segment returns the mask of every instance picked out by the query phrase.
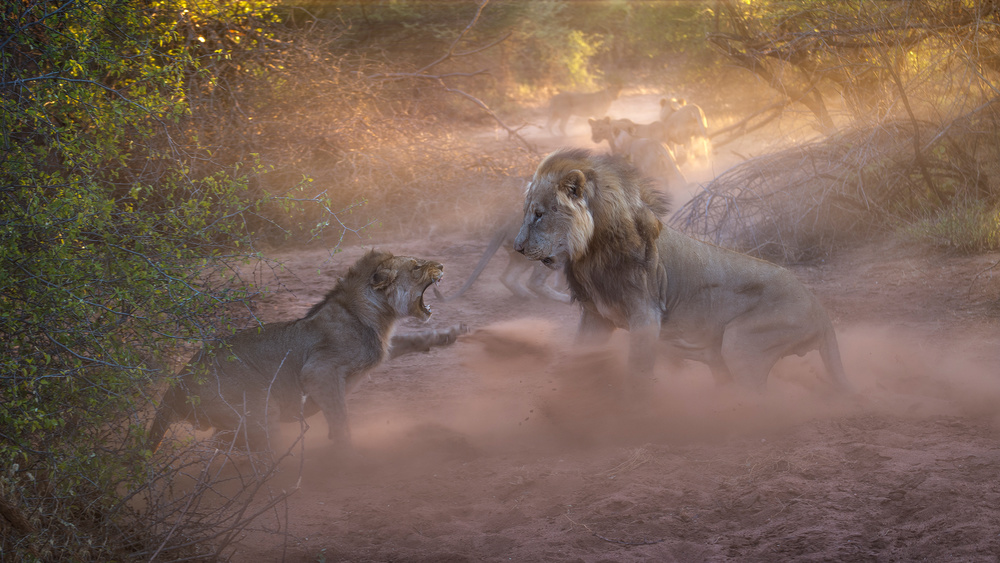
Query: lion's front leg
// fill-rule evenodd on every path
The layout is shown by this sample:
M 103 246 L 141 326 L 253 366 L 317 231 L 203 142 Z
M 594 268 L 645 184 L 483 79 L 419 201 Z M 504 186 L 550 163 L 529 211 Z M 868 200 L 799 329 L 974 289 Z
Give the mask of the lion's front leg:
M 629 346 L 629 372 L 635 382 L 642 386 L 649 386 L 653 380 L 657 344 L 659 340 L 659 323 L 652 323 L 646 325 L 630 329 Z
M 454 343 L 460 335 L 467 334 L 470 328 L 463 323 L 452 326 L 445 330 L 427 330 L 394 335 L 391 341 L 389 355 L 390 359 L 409 353 L 420 352 L 428 352 L 433 346 L 446 346 Z
M 302 388 L 308 399 L 316 404 L 322 411 L 328 424 L 328 439 L 340 445 L 351 447 L 350 430 L 346 407 L 347 379 L 348 374 L 337 368 L 331 368 L 331 362 L 324 362 L 320 360 L 310 360 L 303 368 L 301 375 Z
M 656 310 L 647 309 L 638 314 L 633 314 L 629 320 L 629 371 L 631 378 L 631 386 L 637 397 L 648 397 L 654 383 L 654 369 L 661 328 L 661 318 Z
M 616 327 L 611 321 L 602 316 L 592 307 L 585 305 L 583 308 L 576 339 L 577 345 L 586 346 L 599 346 L 607 343 Z

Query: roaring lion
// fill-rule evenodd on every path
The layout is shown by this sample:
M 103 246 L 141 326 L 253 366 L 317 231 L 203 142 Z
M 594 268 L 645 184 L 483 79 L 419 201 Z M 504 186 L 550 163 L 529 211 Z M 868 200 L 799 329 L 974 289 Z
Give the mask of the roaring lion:
M 502 246 L 508 250 L 509 258 L 508 263 L 500 278 L 501 283 L 516 296 L 525 299 L 531 298 L 533 294 L 540 297 L 564 303 L 570 303 L 570 296 L 546 284 L 553 271 L 542 264 L 529 260 L 519 253 L 514 251 L 512 244 L 520 226 L 520 215 L 513 215 L 498 228 L 475 268 L 466 281 L 454 294 L 445 297 L 434 287 L 435 296 L 447 302 L 462 296 L 478 278 L 494 255 Z M 532 271 L 525 288 L 520 278 L 528 271 Z
M 558 123 L 560 130 L 564 135 L 567 122 L 572 115 L 583 117 L 602 117 L 607 113 L 612 103 L 617 99 L 622 88 L 619 84 L 598 92 L 588 93 L 567 92 L 556 94 L 550 101 L 550 114 L 547 122 L 546 129 L 551 132 L 553 123 Z
M 204 347 L 190 362 L 164 396 L 148 434 L 148 447 L 155 452 L 170 424 L 185 420 L 198 428 L 237 433 L 240 445 L 251 451 L 268 451 L 268 431 L 276 417 L 268 415 L 268 406 L 278 406 L 281 422 L 303 419 L 321 410 L 327 421 L 329 439 L 349 448 L 350 436 L 345 399 L 349 391 L 370 371 L 385 359 L 452 343 L 468 330 L 461 324 L 446 330 L 430 330 L 393 336 L 397 320 L 409 316 L 426 321 L 432 312 L 423 302 L 423 292 L 444 276 L 441 263 L 372 250 L 359 259 L 329 293 L 302 318 L 294 321 L 272 323 L 242 331 L 215 347 Z
M 833 327 L 818 299 L 786 269 L 752 257 L 695 240 L 664 225 L 658 217 L 664 208 L 660 197 L 629 163 L 611 155 L 593 155 L 584 149 L 563 149 L 548 155 L 537 168 L 526 193 L 524 218 L 513 247 L 529 258 L 548 264 L 562 263 L 573 298 L 582 305 L 577 341 L 588 343 L 605 341 L 616 327 L 630 331 L 629 365 L 640 390 L 651 380 L 658 338 L 683 357 L 707 363 L 719 383 L 735 381 L 762 390 L 772 367 L 782 357 L 818 349 L 831 380 L 840 390 L 848 388 Z

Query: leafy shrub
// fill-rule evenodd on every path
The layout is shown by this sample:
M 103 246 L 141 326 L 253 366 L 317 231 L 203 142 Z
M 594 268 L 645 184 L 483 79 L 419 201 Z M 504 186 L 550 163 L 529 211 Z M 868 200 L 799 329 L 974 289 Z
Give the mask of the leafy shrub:
M 129 492 L 145 486 L 147 454 L 141 446 L 150 391 L 162 370 L 173 367 L 187 344 L 246 321 L 251 290 L 239 278 L 239 264 L 254 256 L 255 227 L 269 222 L 261 213 L 268 206 L 287 209 L 295 194 L 275 196 L 256 187 L 263 169 L 250 152 L 220 150 L 233 131 L 208 118 L 239 100 L 219 93 L 255 83 L 268 70 L 243 53 L 271 47 L 266 30 L 274 21 L 267 3 L 254 0 L 214 3 L 161 0 L 74 0 L 29 3 L 0 17 L 0 347 L 0 554 L 18 560 L 109 560 L 144 551 L 150 533 L 130 517 Z
M 944 209 L 930 216 L 907 225 L 902 229 L 905 234 L 918 240 L 922 240 L 946 250 L 966 254 L 995 250 L 1000 248 L 1000 210 L 996 206 L 984 201 L 963 199 Z

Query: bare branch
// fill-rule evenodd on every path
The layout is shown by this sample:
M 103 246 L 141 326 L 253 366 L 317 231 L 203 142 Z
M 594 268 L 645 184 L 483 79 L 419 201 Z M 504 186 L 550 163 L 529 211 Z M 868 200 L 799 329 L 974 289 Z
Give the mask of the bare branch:
M 464 52 L 456 51 L 459 45 L 476 24 L 489 0 L 484 0 L 480 2 L 474 16 L 450 46 L 446 53 L 431 63 L 412 73 L 381 73 L 373 74 L 369 78 L 373 80 L 399 80 L 412 79 L 429 81 L 437 84 L 446 92 L 460 96 L 476 105 L 507 132 L 508 136 L 533 153 L 538 153 L 537 147 L 525 139 L 519 132 L 526 124 L 515 128 L 507 124 L 482 100 L 476 96 L 458 88 L 448 86 L 444 79 L 459 77 L 467 78 L 488 74 L 486 69 L 470 73 L 462 73 L 456 72 L 440 74 L 431 74 L 427 71 L 449 59 L 467 56 L 484 51 L 501 43 L 511 36 L 510 32 L 491 42 Z

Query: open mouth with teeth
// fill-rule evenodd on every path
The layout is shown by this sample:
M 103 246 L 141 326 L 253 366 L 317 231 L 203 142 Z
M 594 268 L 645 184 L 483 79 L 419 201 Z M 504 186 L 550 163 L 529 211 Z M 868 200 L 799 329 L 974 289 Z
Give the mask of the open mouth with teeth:
M 425 303 L 425 292 L 433 285 L 437 289 L 438 284 L 443 277 L 443 273 L 439 271 L 434 274 L 425 286 L 420 294 L 419 303 L 420 310 L 423 312 L 426 317 L 430 317 L 432 313 L 431 308 Z

